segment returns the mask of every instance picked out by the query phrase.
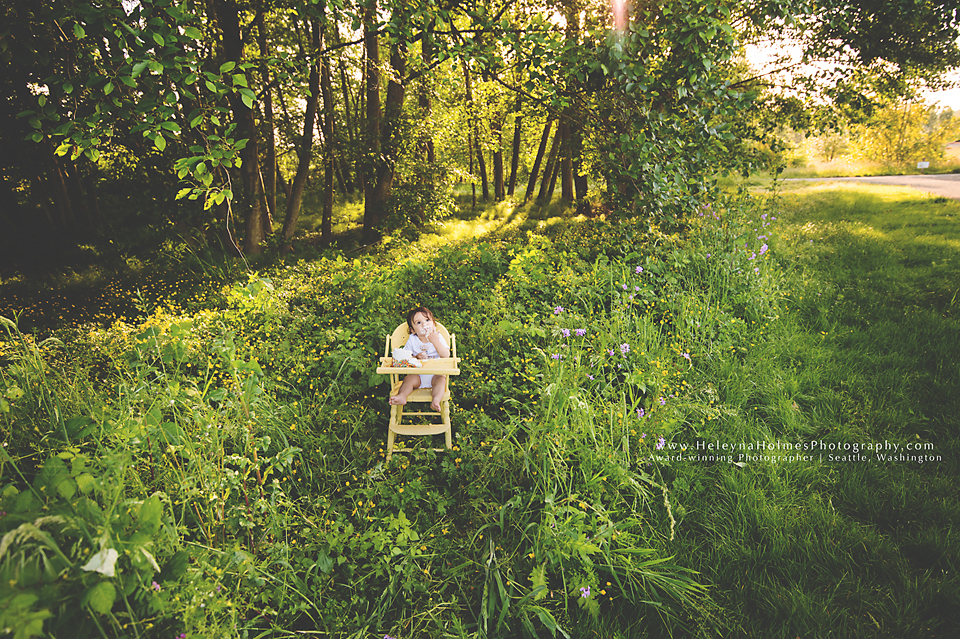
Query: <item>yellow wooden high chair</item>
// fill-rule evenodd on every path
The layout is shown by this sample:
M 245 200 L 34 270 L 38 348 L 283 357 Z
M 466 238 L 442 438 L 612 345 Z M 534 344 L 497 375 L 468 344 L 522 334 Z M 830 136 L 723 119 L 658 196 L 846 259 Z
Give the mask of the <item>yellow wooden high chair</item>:
M 450 390 L 452 376 L 459 374 L 455 335 L 450 334 L 439 322 L 435 322 L 435 326 L 449 345 L 451 357 L 437 359 L 423 360 L 423 368 L 393 367 L 392 350 L 405 347 L 410 335 L 408 326 L 405 321 L 397 327 L 392 335 L 386 336 L 385 353 L 376 372 L 390 375 L 391 388 L 390 398 L 398 393 L 404 375 L 409 374 L 422 374 L 447 375 L 446 389 L 440 403 L 440 412 L 434 411 L 428 407 L 432 399 L 430 388 L 417 388 L 408 396 L 406 405 L 391 405 L 388 428 L 386 462 L 390 460 L 394 452 L 411 452 L 411 448 L 394 448 L 396 436 L 430 436 L 440 434 L 445 434 L 445 449 L 452 448 L 452 431 L 450 415 Z M 410 402 L 427 403 L 427 409 L 420 411 L 409 411 Z M 408 423 L 404 423 L 404 418 L 416 418 Z M 438 448 L 434 450 L 440 451 L 444 449 Z

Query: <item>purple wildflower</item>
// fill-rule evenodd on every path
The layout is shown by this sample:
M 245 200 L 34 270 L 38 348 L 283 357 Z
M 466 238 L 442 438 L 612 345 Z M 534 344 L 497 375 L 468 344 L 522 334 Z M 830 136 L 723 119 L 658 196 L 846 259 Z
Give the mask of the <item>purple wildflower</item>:
M 659 450 L 663 448 L 665 444 L 665 440 L 663 436 L 660 436 L 656 447 L 658 451 Z
M 582 599 L 583 598 L 589 598 L 590 596 L 590 587 L 588 586 L 586 587 L 581 587 L 580 590 Z
M 768 246 L 765 242 L 761 247 L 758 253 L 762 256 L 765 252 L 766 253 L 768 249 Z
M 587 376 L 590 380 L 594 380 L 595 379 L 593 375 L 587 374 Z
M 639 408 L 636 410 L 638 418 L 642 418 L 645 416 L 645 412 L 643 408 Z
M 156 581 L 152 581 L 151 588 L 155 590 L 155 591 L 159 591 L 161 590 L 161 586 Z
M 585 335 L 586 333 L 586 329 L 582 328 L 578 328 L 574 331 L 576 335 L 581 337 Z
M 613 357 L 615 355 L 615 351 L 611 349 L 608 351 L 609 356 Z
M 563 329 L 561 329 L 561 333 L 565 338 L 569 338 L 570 336 L 570 330 L 565 328 Z
M 628 287 L 627 284 L 622 284 L 622 288 L 623 290 L 627 290 Z
M 564 308 L 561 306 L 556 306 L 554 310 L 554 314 L 557 315 L 562 314 L 560 313 L 564 312 Z
M 662 405 L 666 405 L 667 399 L 661 396 L 659 399 L 659 403 Z
M 643 268 L 641 266 L 637 266 L 635 271 L 637 274 L 641 274 L 643 272 Z
M 691 358 L 689 353 L 683 352 L 685 353 L 681 353 L 681 357 L 687 358 L 688 362 Z
M 624 343 L 620 345 L 620 349 L 621 353 L 625 356 L 626 354 L 630 352 L 630 346 L 628 343 Z
M 555 360 L 559 360 L 560 359 L 560 355 L 556 353 L 555 353 L 551 355 L 551 358 Z

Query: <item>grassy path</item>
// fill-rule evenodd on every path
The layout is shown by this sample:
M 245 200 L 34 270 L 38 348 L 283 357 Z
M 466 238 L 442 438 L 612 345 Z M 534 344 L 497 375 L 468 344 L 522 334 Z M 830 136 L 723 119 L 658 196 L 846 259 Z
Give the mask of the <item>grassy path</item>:
M 703 465 L 690 471 L 684 481 L 692 487 L 680 540 L 671 550 L 681 557 L 692 557 L 713 590 L 721 636 L 793 637 L 960 637 L 960 465 L 960 203 L 901 188 L 844 184 L 794 185 L 785 193 L 779 238 L 774 248 L 789 273 L 785 292 L 791 310 L 767 342 L 745 357 L 741 371 L 717 370 L 717 386 L 729 405 L 739 393 L 742 432 L 717 432 L 719 441 L 759 440 L 815 443 L 817 447 L 810 461 Z

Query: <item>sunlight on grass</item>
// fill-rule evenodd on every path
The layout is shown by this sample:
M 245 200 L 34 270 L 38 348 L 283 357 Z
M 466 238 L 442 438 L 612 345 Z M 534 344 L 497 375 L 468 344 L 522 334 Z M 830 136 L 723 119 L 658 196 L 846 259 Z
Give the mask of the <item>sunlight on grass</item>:
M 480 209 L 476 217 L 465 219 L 458 217 L 449 218 L 437 224 L 434 232 L 424 234 L 420 239 L 420 244 L 426 248 L 442 246 L 449 243 L 465 241 L 471 238 L 481 237 L 495 231 L 503 231 L 522 224 L 526 217 L 516 202 L 512 200 L 506 200 Z

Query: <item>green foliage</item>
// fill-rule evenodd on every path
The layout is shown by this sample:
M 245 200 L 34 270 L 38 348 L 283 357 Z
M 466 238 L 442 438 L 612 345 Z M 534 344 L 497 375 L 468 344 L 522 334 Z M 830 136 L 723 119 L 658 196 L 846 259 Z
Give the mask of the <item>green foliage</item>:
M 926 398 L 954 396 L 943 360 L 931 354 L 923 376 L 903 378 L 902 372 L 940 332 L 936 348 L 951 353 L 949 318 L 941 318 L 897 343 L 909 350 L 883 373 L 847 327 L 859 320 L 848 299 L 872 300 L 894 271 L 859 277 L 846 288 L 813 277 L 816 265 L 886 264 L 899 250 L 869 250 L 868 232 L 847 220 L 870 207 L 852 200 L 829 226 L 784 215 L 782 204 L 738 193 L 720 197 L 681 220 L 669 234 L 640 220 L 544 220 L 536 231 L 509 230 L 433 249 L 403 242 L 374 255 L 280 265 L 227 286 L 210 306 L 190 313 L 159 307 L 138 325 L 58 333 L 64 340 L 36 345 L 10 322 L 2 348 L 0 423 L 3 429 L 0 616 L 28 636 L 70 626 L 75 636 L 292 635 L 305 631 L 347 635 L 472 636 L 713 636 L 729 634 L 758 619 L 769 635 L 815 635 L 834 624 L 867 635 L 857 616 L 866 604 L 878 623 L 910 635 L 910 615 L 924 614 L 945 634 L 953 629 L 931 606 L 953 602 L 955 582 L 944 572 L 937 587 L 918 577 L 954 560 L 956 544 L 940 526 L 951 520 L 952 469 L 928 464 L 919 470 L 783 461 L 708 461 L 693 457 L 711 442 L 919 440 L 952 450 L 943 417 L 953 405 L 906 400 L 930 385 Z M 455 446 L 444 454 L 410 440 L 414 451 L 384 462 L 385 385 L 373 371 L 385 339 L 412 305 L 427 304 L 457 337 L 462 374 L 453 381 Z M 906 502 L 937 534 L 911 531 L 897 504 Z M 919 252 L 924 277 L 938 276 L 938 294 L 951 278 L 926 263 L 947 258 Z M 882 607 L 890 592 L 913 602 L 903 617 Z M 881 296 L 893 307 L 910 286 Z M 833 604 L 827 613 L 816 602 L 826 590 Z M 952 314 L 949 299 L 940 295 L 938 313 Z M 899 327 L 890 325 L 881 336 L 892 343 Z M 846 367 L 853 344 L 858 367 Z M 784 627 L 786 608 L 798 611 Z

